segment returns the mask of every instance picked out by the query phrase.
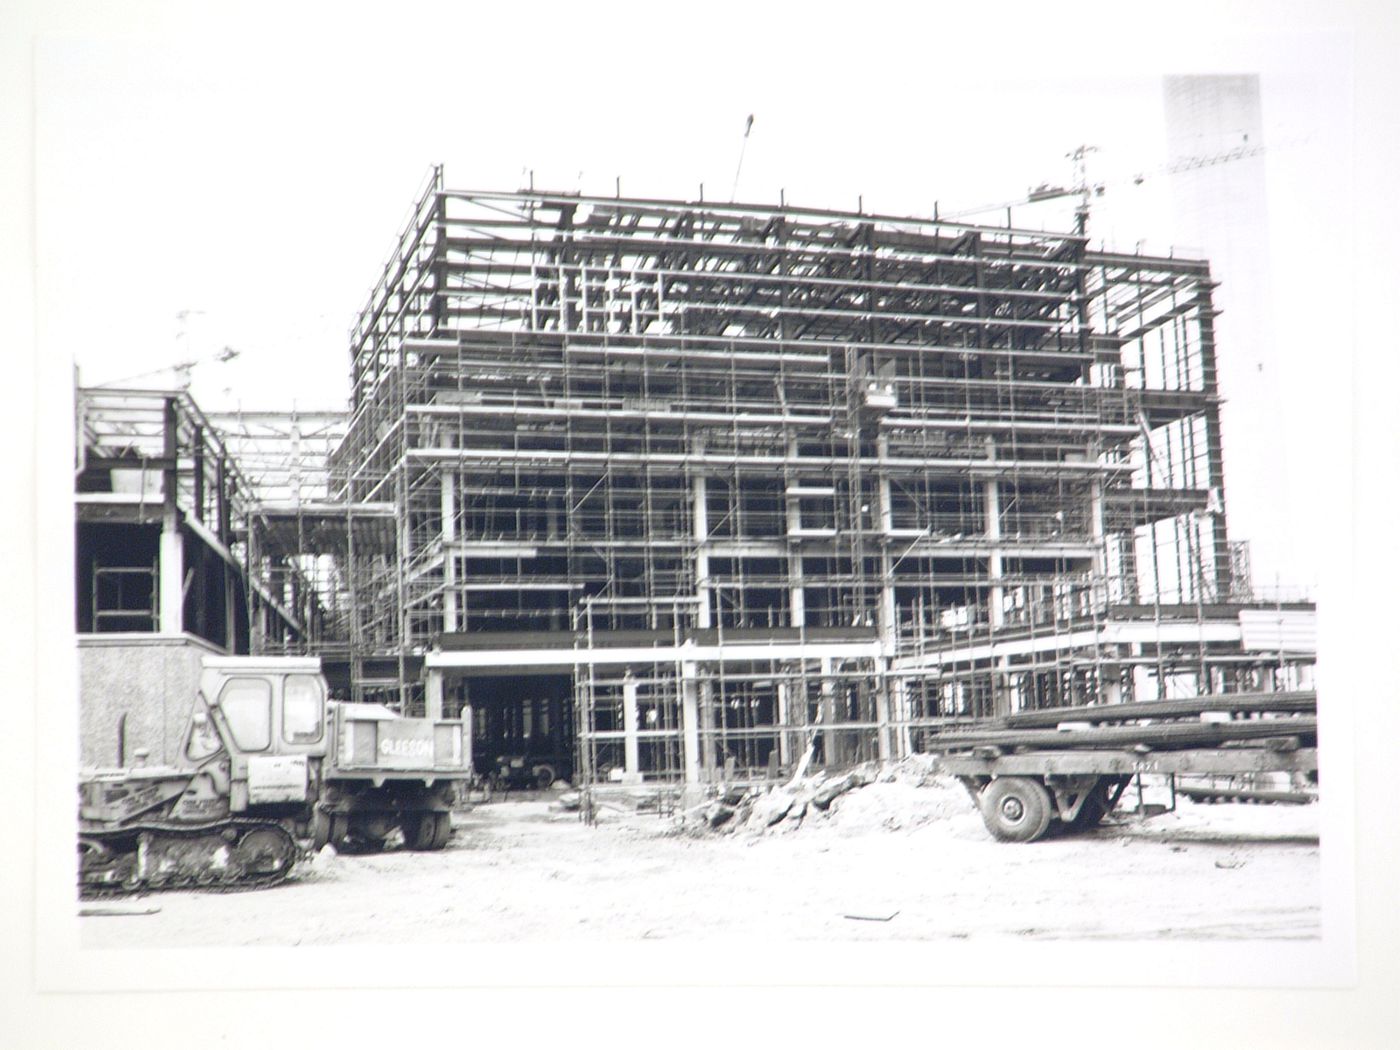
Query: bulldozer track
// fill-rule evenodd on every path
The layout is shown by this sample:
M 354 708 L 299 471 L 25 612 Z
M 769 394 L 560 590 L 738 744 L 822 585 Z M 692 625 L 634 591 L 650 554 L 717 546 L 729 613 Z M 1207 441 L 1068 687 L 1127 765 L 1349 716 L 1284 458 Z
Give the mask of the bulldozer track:
M 268 888 L 284 881 L 293 869 L 299 856 L 299 847 L 286 827 L 275 821 L 240 818 L 231 818 L 198 825 L 151 821 L 106 831 L 80 833 L 80 842 L 87 840 L 98 844 L 115 839 L 134 839 L 144 832 L 167 837 L 192 839 L 229 829 L 242 829 L 239 844 L 254 831 L 273 832 L 281 841 L 283 861 L 277 871 L 250 874 L 240 868 L 231 876 L 212 871 L 213 878 L 188 874 L 160 880 L 142 879 L 116 882 L 84 881 L 85 872 L 79 867 L 79 900 L 117 899 L 154 891 L 191 890 L 219 893 L 229 893 Z

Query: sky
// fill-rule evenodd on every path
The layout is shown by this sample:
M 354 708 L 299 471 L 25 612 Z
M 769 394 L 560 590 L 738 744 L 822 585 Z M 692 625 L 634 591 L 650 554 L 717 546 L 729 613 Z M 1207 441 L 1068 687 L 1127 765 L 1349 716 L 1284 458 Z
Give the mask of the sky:
M 955 16 L 909 13 L 839 26 L 764 7 L 742 20 L 684 18 L 670 8 L 642 8 L 645 29 L 620 37 L 589 7 L 558 8 L 528 25 L 506 10 L 448 9 L 432 29 L 404 19 L 378 27 L 296 24 L 283 34 L 172 30 L 43 37 L 36 53 L 38 303 L 43 352 L 73 357 L 83 383 L 179 381 L 173 365 L 195 359 L 190 389 L 205 410 L 343 408 L 348 396 L 348 332 L 432 163 L 443 163 L 452 188 L 549 188 L 687 198 L 737 198 L 911 214 L 954 213 L 1023 197 L 1032 186 L 1073 180 L 1069 150 L 1091 144 L 1089 178 L 1106 186 L 1095 202 L 1090 237 L 1116 249 L 1206 254 L 1200 233 L 1174 214 L 1162 90 L 1163 73 L 1256 72 L 1262 77 L 1265 142 L 1280 144 L 1251 163 L 1265 166 L 1270 229 L 1258 231 L 1268 274 L 1247 274 L 1264 309 L 1287 310 L 1301 291 L 1284 227 L 1296 227 L 1297 203 L 1333 194 L 1347 177 L 1349 75 L 1344 40 L 1323 32 L 1242 36 L 1201 54 L 1188 49 L 1132 54 L 1085 35 L 1082 62 L 1048 61 L 1051 45 L 1026 32 L 992 50 L 965 47 Z M 1233 537 L 1252 541 L 1256 583 L 1310 586 L 1318 575 L 1309 522 L 1300 510 L 1317 453 L 1306 419 L 1287 407 L 1318 397 L 1303 333 L 1284 323 L 1270 328 L 1231 308 L 1231 274 L 1219 270 L 1223 369 L 1227 489 Z M 1068 229 L 1072 200 L 1015 209 L 1017 225 Z M 1337 275 L 1311 273 L 1308 294 L 1322 293 Z M 1004 222 L 1000 208 L 969 216 L 973 221 Z M 1267 347 L 1249 333 L 1271 331 Z

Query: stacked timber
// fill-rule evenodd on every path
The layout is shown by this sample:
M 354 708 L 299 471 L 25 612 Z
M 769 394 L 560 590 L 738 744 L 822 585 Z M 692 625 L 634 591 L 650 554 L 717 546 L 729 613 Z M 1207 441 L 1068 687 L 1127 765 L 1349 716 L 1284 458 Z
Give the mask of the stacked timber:
M 1093 705 L 1018 713 L 974 724 L 937 729 L 925 737 L 925 751 L 944 752 L 993 749 L 1006 753 L 1029 749 L 1098 749 L 1169 750 L 1253 745 L 1283 750 L 1317 746 L 1316 692 L 1293 692 L 1220 694 L 1180 700 Z

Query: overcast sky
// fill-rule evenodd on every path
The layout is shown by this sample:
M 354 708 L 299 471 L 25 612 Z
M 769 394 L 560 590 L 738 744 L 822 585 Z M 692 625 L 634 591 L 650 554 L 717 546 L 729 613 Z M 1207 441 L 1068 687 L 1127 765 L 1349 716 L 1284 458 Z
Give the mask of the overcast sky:
M 1241 368 L 1225 368 L 1227 488 L 1233 537 L 1252 541 L 1257 583 L 1311 584 L 1316 573 L 1306 513 L 1299 513 L 1309 471 L 1323 468 L 1310 433 L 1320 416 L 1295 412 L 1308 398 L 1342 396 L 1345 386 L 1320 391 L 1309 362 L 1321 330 L 1276 320 L 1304 295 L 1325 301 L 1344 290 L 1344 279 L 1297 255 L 1302 209 L 1347 185 L 1350 80 L 1344 39 L 1317 33 L 1243 36 L 1193 48 L 1155 48 L 1149 35 L 1126 51 L 1114 26 L 989 39 L 988 26 L 874 3 L 827 20 L 783 14 L 698 18 L 663 5 L 638 8 L 626 32 L 595 8 L 569 8 L 529 22 L 502 9 L 366 28 L 294 21 L 278 34 L 187 33 L 68 36 L 40 41 L 36 87 L 40 337 L 44 352 L 73 356 L 85 383 L 108 382 L 236 348 L 238 360 L 197 366 L 191 391 L 206 409 L 343 407 L 348 395 L 348 330 L 430 165 L 441 161 L 454 188 L 519 188 L 532 170 L 536 187 L 623 194 L 729 198 L 748 114 L 754 114 L 737 199 L 807 204 L 928 215 L 1014 199 L 1036 184 L 1071 181 L 1069 149 L 1094 144 L 1090 175 L 1108 186 L 1096 203 L 1090 236 L 1118 248 L 1201 253 L 1173 219 L 1170 175 L 1151 174 L 1168 161 L 1161 78 L 1165 73 L 1258 72 L 1262 77 L 1268 207 L 1270 346 L 1230 336 L 1229 273 L 1221 272 L 1222 356 Z M 1017 209 L 1017 225 L 1067 228 L 1071 204 Z M 1350 321 L 1332 314 L 1324 338 L 1349 347 Z

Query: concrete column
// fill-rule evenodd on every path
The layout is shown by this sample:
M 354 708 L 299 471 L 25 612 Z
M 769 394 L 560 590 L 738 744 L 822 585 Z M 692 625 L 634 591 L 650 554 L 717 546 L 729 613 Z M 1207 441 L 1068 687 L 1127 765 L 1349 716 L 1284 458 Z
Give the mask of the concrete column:
M 892 657 L 896 651 L 898 626 L 896 594 L 894 577 L 895 567 L 889 544 L 889 536 L 893 529 L 893 513 L 891 483 L 888 475 L 882 465 L 877 484 L 879 523 L 884 542 L 881 547 L 881 591 L 879 607 L 879 631 L 884 653 L 887 657 Z M 877 440 L 878 455 L 882 464 L 888 455 L 888 437 L 882 434 Z M 882 752 L 885 747 L 884 738 L 882 733 Z
M 220 559 L 224 613 L 224 646 L 229 655 L 235 654 L 237 646 L 237 595 L 238 577 L 229 567 L 227 563 Z
M 805 627 L 805 593 L 801 546 L 796 543 L 790 543 L 788 557 L 788 577 L 790 618 L 791 626 L 795 628 Z M 800 501 L 797 496 L 785 497 L 786 531 L 789 537 L 793 536 L 801 529 Z M 796 441 L 788 444 L 788 456 L 795 460 L 798 453 Z
M 716 778 L 716 772 L 719 768 L 718 747 L 715 736 L 716 722 L 716 710 L 714 698 L 714 681 L 709 675 L 698 679 L 698 698 L 699 722 L 701 731 L 700 748 L 701 778 L 706 782 L 713 782 Z
M 776 686 L 777 719 L 780 725 L 785 726 L 790 725 L 790 684 L 785 681 L 779 681 Z M 785 729 L 778 733 L 778 749 L 779 763 L 784 766 L 788 766 L 792 759 L 791 732 Z
M 877 726 L 877 752 L 880 762 L 892 761 L 894 745 L 891 722 L 891 712 L 892 698 L 889 679 L 886 673 L 887 667 L 882 667 L 875 679 L 875 706 Z M 883 656 L 880 663 L 885 664 Z
M 839 765 L 844 754 L 844 742 L 835 731 L 837 725 L 835 697 L 835 684 L 832 677 L 834 664 L 829 656 L 820 659 L 820 705 L 826 763 L 829 767 Z
M 1102 478 L 1096 477 L 1091 481 L 1090 492 L 1090 507 L 1091 511 L 1090 520 L 1091 535 L 1095 542 L 1101 544 L 1106 534 L 1105 517 L 1104 489 Z M 1104 557 L 1101 549 L 1097 557 Z
M 184 573 L 183 538 L 176 518 L 174 524 L 168 518 L 159 538 L 159 610 L 160 632 L 164 634 L 179 634 L 183 632 L 183 583 Z
M 1010 685 L 1009 674 L 1009 658 L 1005 656 L 995 657 L 995 670 L 992 677 L 993 685 L 993 711 L 994 717 L 1001 717 L 1011 714 L 1013 710 L 1013 692 Z
M 906 680 L 902 677 L 888 677 L 890 703 L 894 720 L 897 724 L 895 728 L 895 737 L 898 753 L 896 757 L 908 756 L 913 748 L 908 723 L 909 718 Z
M 694 538 L 696 543 L 696 594 L 701 599 L 697 611 L 697 626 L 701 629 L 709 629 L 712 625 L 710 605 L 709 564 L 708 554 L 705 547 L 708 537 L 708 515 L 706 497 L 706 478 L 698 473 L 693 479 L 692 489 Z M 703 451 L 703 444 L 697 442 L 697 451 Z
M 1151 685 L 1153 679 L 1151 667 L 1135 661 L 1132 665 L 1133 700 L 1140 701 L 1156 699 L 1156 690 Z M 1130 655 L 1136 658 L 1142 657 L 1143 653 L 1142 643 L 1135 642 L 1130 644 Z
M 183 539 L 180 527 L 180 515 L 177 501 L 178 475 L 178 417 L 174 398 L 166 398 L 163 408 L 163 457 L 167 461 L 162 474 L 163 518 L 159 543 L 158 585 L 159 591 L 159 626 L 161 634 L 179 634 L 183 632 L 184 574 Z
M 250 652 L 256 655 L 265 652 L 265 642 L 267 635 L 267 619 L 269 610 L 260 597 L 249 597 L 253 607 L 251 611 L 249 646 Z
M 1108 568 L 1103 482 L 1102 478 L 1097 477 L 1092 480 L 1090 490 L 1090 525 L 1094 548 L 1092 578 L 1099 593 L 1093 596 L 1096 605 L 1100 602 L 1107 602 L 1109 594 Z
M 879 614 L 879 629 L 883 654 L 888 657 L 892 657 L 897 649 L 898 619 L 895 588 L 893 584 L 889 551 L 882 555 L 884 581 L 881 591 L 881 598 Z
M 624 759 L 625 771 L 629 774 L 640 775 L 639 745 L 638 730 L 639 726 L 638 709 L 638 687 L 630 672 L 626 676 L 623 686 L 624 742 Z
M 790 616 L 791 626 L 795 628 L 805 627 L 805 601 L 804 578 L 801 551 L 795 548 L 790 551 L 788 558 L 788 567 L 790 602 Z
M 444 675 L 442 669 L 428 669 L 425 687 L 425 714 L 428 719 L 438 720 L 444 718 Z
M 441 475 L 441 534 L 443 554 L 443 631 L 455 633 L 459 629 L 456 559 L 454 551 L 457 535 L 455 516 L 456 500 L 456 471 L 444 470 Z
M 684 773 L 686 782 L 691 784 L 700 783 L 700 773 L 699 694 L 696 663 L 688 662 L 681 665 L 681 698 L 682 702 L 681 719 L 682 724 Z
M 1104 669 L 1107 673 L 1105 677 L 1100 679 L 1100 689 L 1103 700 L 1107 703 L 1118 703 L 1123 701 L 1121 680 L 1116 667 L 1112 664 L 1106 664 Z M 1118 655 L 1115 651 L 1112 655 Z
M 237 589 L 240 584 L 239 576 L 221 558 L 224 608 L 224 645 L 230 655 L 235 654 L 237 647 Z M 215 463 L 215 494 L 216 502 L 214 527 L 218 539 L 227 546 L 230 541 L 232 533 L 226 462 L 221 456 Z
M 999 541 L 1001 537 L 999 483 L 993 479 L 984 482 L 984 500 L 986 511 L 986 538 L 994 545 L 988 559 L 988 575 L 991 582 L 988 591 L 988 621 L 994 629 L 1004 625 L 1003 601 L 1004 591 L 1000 583 L 1003 575 L 1003 562 Z
M 878 488 L 880 504 L 879 509 L 880 530 L 887 535 L 893 530 L 893 512 L 890 479 L 883 465 L 888 456 L 888 438 L 885 434 L 877 438 L 877 450 L 878 458 L 882 466 L 878 481 Z
M 470 765 L 473 750 L 475 727 L 474 710 L 470 703 L 464 703 L 459 712 L 458 717 L 463 727 L 463 754 Z M 479 773 L 484 771 L 473 770 Z

